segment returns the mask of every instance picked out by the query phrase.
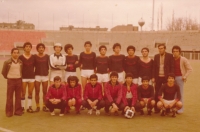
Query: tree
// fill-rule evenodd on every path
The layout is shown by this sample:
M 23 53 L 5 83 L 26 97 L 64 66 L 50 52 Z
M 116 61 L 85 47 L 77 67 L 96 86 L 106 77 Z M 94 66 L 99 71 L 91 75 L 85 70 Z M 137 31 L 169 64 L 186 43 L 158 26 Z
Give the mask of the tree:
M 192 19 L 189 17 L 180 17 L 178 18 L 173 18 L 172 20 L 168 19 L 167 21 L 167 25 L 166 26 L 167 30 L 171 31 L 175 31 L 190 30 L 198 30 L 199 28 L 199 26 L 196 19 Z

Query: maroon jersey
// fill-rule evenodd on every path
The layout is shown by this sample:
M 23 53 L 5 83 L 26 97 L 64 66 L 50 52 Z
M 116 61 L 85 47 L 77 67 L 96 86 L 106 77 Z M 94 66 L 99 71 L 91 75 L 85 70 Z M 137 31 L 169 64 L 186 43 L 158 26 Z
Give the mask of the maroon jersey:
M 109 59 L 106 55 L 106 57 L 102 57 L 98 56 L 99 57 L 96 57 L 95 61 L 96 73 L 98 73 L 103 74 L 108 73 L 109 65 Z
M 67 66 L 66 71 L 71 72 L 76 72 L 76 68 L 79 66 L 78 63 L 76 65 L 75 62 L 78 61 L 78 56 L 77 55 L 73 55 L 71 56 L 67 55 L 66 58 L 66 65 L 71 65 L 71 67 L 68 67 Z
M 110 71 L 115 71 L 119 73 L 124 71 L 124 67 L 123 67 L 125 56 L 121 54 L 122 55 L 113 55 L 109 56 L 109 67 Z
M 138 78 L 138 65 L 139 57 L 137 56 L 132 57 L 134 58 L 129 58 L 127 55 L 125 58 L 124 67 L 125 73 L 132 73 L 133 74 L 133 78 Z
M 49 59 L 49 55 L 46 54 L 42 57 L 37 56 L 39 55 L 35 55 L 35 75 L 43 76 L 47 76 L 48 75 L 49 67 L 49 62 L 48 64 Z
M 169 87 L 167 83 L 163 85 L 162 85 L 160 90 L 158 94 L 158 98 L 162 98 L 162 93 L 163 95 L 163 99 L 170 100 L 175 100 L 173 99 L 180 100 L 181 98 L 180 89 L 178 85 L 174 84 L 174 86 L 170 87 Z
M 34 70 L 35 66 L 35 59 L 34 55 L 31 55 L 31 57 L 27 59 L 28 58 L 26 58 L 22 55 L 20 55 L 19 58 L 22 62 L 23 63 L 22 74 L 22 79 L 35 79 L 35 74 Z
M 93 52 L 89 54 L 87 54 L 84 52 L 83 51 L 80 55 L 79 64 L 82 65 L 82 69 L 87 70 L 94 70 L 95 66 L 95 62 L 96 54 Z
M 139 59 L 138 63 L 139 67 L 138 65 L 139 69 L 139 77 L 143 78 L 141 77 L 145 76 L 148 76 L 150 79 L 153 78 L 153 60 L 152 59 L 147 63 L 144 62 Z
M 152 85 L 149 85 L 147 89 L 144 89 L 142 85 L 141 84 L 138 88 L 138 100 L 141 101 L 144 99 L 142 98 L 148 98 L 152 100 L 154 99 L 154 89 Z

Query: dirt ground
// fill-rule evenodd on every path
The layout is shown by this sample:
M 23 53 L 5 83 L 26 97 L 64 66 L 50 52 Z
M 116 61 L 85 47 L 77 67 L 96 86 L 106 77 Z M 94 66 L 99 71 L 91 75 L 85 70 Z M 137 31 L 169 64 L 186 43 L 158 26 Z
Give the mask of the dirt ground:
M 5 110 L 6 88 L 6 81 L 1 75 L 0 78 L 1 85 L 0 98 L 0 132 L 3 128 L 8 130 L 3 132 L 7 132 L 10 130 L 16 132 L 62 132 L 66 131 L 73 132 L 126 132 L 134 131 L 139 132 L 147 132 L 145 131 L 152 132 L 154 131 L 159 132 L 196 132 L 200 130 L 200 112 L 199 114 L 200 107 L 199 103 L 200 97 L 200 88 L 199 90 L 200 82 L 199 80 L 200 76 L 200 71 L 199 69 L 200 65 L 200 61 L 190 61 L 192 66 L 194 70 L 190 76 L 187 83 L 185 84 L 184 93 L 184 101 L 185 109 L 183 114 L 179 115 L 178 114 L 176 118 L 172 118 L 171 116 L 162 117 L 158 114 L 152 114 L 152 116 L 146 116 L 148 115 L 141 116 L 137 112 L 135 117 L 131 119 L 125 119 L 122 115 L 118 116 L 113 116 L 115 115 L 109 116 L 105 115 L 103 110 L 101 110 L 101 116 L 96 116 L 93 112 L 93 115 L 87 115 L 87 110 L 81 111 L 81 115 L 76 115 L 74 111 L 68 114 L 63 117 L 58 117 L 59 110 L 56 116 L 50 116 L 50 114 L 42 111 L 38 113 L 25 113 L 22 117 L 14 116 L 10 118 L 5 116 Z M 4 61 L 0 60 L 0 69 L 1 71 L 3 62 Z M 35 101 L 33 101 L 33 108 L 35 108 Z

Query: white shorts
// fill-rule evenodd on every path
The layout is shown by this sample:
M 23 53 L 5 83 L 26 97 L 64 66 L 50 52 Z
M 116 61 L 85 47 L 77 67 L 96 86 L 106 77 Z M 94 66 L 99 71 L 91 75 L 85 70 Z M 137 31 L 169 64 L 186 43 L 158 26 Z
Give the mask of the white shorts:
M 64 81 L 65 71 L 63 70 L 51 70 L 50 73 L 50 81 L 54 82 L 52 81 L 54 81 L 54 77 L 58 76 L 61 77 L 61 81 Z
M 167 100 L 163 99 L 166 104 L 169 104 L 173 102 L 175 100 Z
M 98 77 L 98 82 L 100 83 L 104 82 L 108 82 L 109 80 L 109 74 L 108 73 L 102 74 L 96 73 L 96 74 Z
M 45 82 L 49 80 L 49 76 L 44 76 L 36 75 L 35 78 L 36 81 L 39 82 Z
M 138 83 L 138 78 L 134 78 L 132 82 L 137 85 Z
M 138 85 L 142 85 L 142 78 L 140 76 L 138 79 Z M 152 85 L 153 84 L 150 78 L 149 83 L 149 85 Z
M 65 82 L 67 82 L 68 77 L 71 76 L 77 76 L 77 73 L 75 72 L 70 72 L 66 71 L 65 76 Z
M 91 75 L 94 74 L 94 70 L 81 70 L 81 77 L 90 78 Z
M 35 79 L 22 79 L 22 82 L 26 82 L 30 83 L 35 82 Z
M 124 74 L 125 73 L 121 72 L 119 73 L 118 74 L 118 81 L 120 82 L 124 82 Z

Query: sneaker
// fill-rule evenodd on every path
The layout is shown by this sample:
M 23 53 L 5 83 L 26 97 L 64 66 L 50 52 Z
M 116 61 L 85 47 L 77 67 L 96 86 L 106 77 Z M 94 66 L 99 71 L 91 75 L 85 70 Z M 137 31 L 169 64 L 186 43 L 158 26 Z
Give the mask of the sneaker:
M 31 106 L 29 106 L 29 108 L 27 110 L 28 113 L 33 113 L 34 112 Z
M 165 110 L 162 110 L 161 116 L 165 116 Z
M 88 114 L 90 114 L 91 116 L 92 112 L 92 109 L 90 109 L 89 111 L 88 109 Z
M 60 113 L 59 116 L 64 116 L 64 114 L 62 113 Z
M 140 115 L 144 115 L 144 111 L 142 110 L 140 110 Z
M 39 112 L 40 111 L 40 107 L 37 107 L 35 111 L 33 112 Z
M 96 115 L 100 115 L 100 110 L 96 110 Z
M 150 109 L 148 112 L 148 115 L 151 115 L 152 111 Z
M 42 110 L 45 112 L 49 112 L 48 108 L 45 106 L 44 105 Z
M 172 117 L 176 117 L 176 111 L 172 111 Z
M 50 115 L 54 116 L 55 114 L 54 110 L 53 112 L 50 113 Z

